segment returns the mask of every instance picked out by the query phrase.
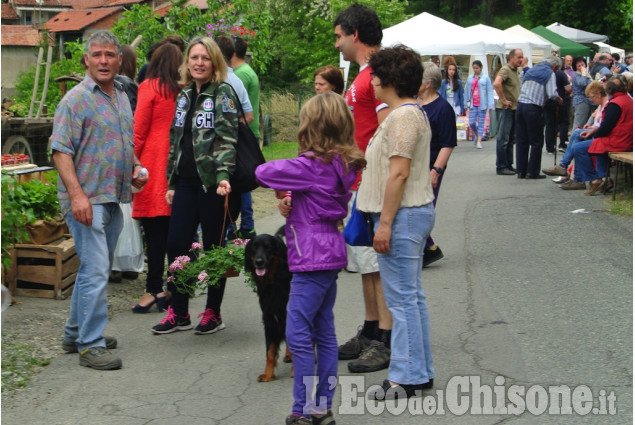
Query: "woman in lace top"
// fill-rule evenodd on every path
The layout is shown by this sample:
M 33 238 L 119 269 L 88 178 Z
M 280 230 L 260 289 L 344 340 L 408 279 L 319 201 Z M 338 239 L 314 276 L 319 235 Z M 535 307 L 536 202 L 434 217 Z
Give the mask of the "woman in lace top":
M 391 341 L 391 358 L 388 375 L 381 388 L 370 395 L 377 400 L 413 396 L 430 387 L 435 374 L 432 363 L 428 309 L 421 279 L 423 248 L 434 223 L 433 195 L 429 169 L 431 131 L 428 119 L 415 98 L 421 82 L 423 70 L 419 54 L 404 46 L 397 46 L 379 51 L 371 57 L 369 64 L 373 71 L 371 82 L 377 99 L 389 105 L 391 112 L 377 129 L 366 150 L 367 167 L 363 172 L 357 200 L 358 209 L 371 214 L 375 232 L 373 247 L 378 254 L 378 261 L 386 303 L 393 316 L 393 325 Z

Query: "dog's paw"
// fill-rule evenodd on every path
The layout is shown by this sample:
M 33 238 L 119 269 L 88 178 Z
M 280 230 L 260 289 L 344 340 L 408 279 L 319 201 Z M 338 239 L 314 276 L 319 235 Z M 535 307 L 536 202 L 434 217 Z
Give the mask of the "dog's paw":
M 269 382 L 273 381 L 276 377 L 274 374 L 266 374 L 266 373 L 258 376 L 258 379 L 257 377 L 258 382 Z
M 285 355 L 283 358 L 283 362 L 286 363 L 292 363 L 292 357 L 289 353 L 289 355 Z

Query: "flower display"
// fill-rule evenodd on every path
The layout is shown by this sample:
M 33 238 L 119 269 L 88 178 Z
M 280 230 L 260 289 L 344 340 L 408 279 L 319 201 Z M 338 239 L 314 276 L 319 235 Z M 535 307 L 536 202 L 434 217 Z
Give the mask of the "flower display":
M 218 285 L 220 279 L 224 277 L 233 277 L 238 276 L 240 271 L 244 269 L 244 248 L 250 240 L 237 238 L 225 247 L 216 246 L 204 252 L 200 243 L 194 242 L 190 249 L 190 255 L 178 256 L 169 266 L 169 274 L 168 281 L 174 283 L 178 291 L 192 295 L 205 293 L 209 285 Z

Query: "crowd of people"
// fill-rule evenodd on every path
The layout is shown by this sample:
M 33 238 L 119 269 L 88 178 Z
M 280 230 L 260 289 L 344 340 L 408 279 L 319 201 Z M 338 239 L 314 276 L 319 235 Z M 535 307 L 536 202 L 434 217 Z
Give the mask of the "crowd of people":
M 497 113 L 496 174 L 536 180 L 552 174 L 563 189 L 585 189 L 588 196 L 611 184 L 607 173 L 608 151 L 632 151 L 632 70 L 608 55 L 598 54 L 588 72 L 585 58 L 551 58 L 521 71 L 525 59 L 521 49 L 511 49 L 504 65 L 491 80 L 476 59 L 464 86 L 453 56 L 422 62 L 419 54 L 404 45 L 381 48 L 382 28 L 378 15 L 369 7 L 353 4 L 339 13 L 334 22 L 335 48 L 361 68 L 347 91 L 341 70 L 331 65 L 319 67 L 314 74 L 315 95 L 300 110 L 299 158 L 267 162 L 255 171 L 259 184 L 286 194 L 279 207 L 294 243 L 289 245 L 289 266 L 293 275 L 289 300 L 286 335 L 295 370 L 293 389 L 294 403 L 285 424 L 336 424 L 331 407 L 334 391 L 329 378 L 337 376 L 337 360 L 346 360 L 352 374 L 387 370 L 387 378 L 368 396 L 377 401 L 417 395 L 433 386 L 435 375 L 430 336 L 430 321 L 421 270 L 444 255 L 431 236 L 441 184 L 457 140 L 456 119 L 467 111 L 477 148 L 482 148 L 487 113 Z M 151 331 L 158 335 L 193 329 L 187 294 L 180 292 L 166 275 L 166 265 L 183 256 L 191 256 L 190 247 L 199 237 L 204 250 L 224 245 L 230 238 L 255 236 L 250 194 L 233 192 L 230 180 L 235 168 L 239 121 L 245 122 L 258 138 L 259 81 L 245 59 L 247 44 L 242 38 L 198 36 L 186 43 L 178 36 L 168 36 L 152 47 L 138 75 L 123 65 L 127 49 L 108 31 L 97 31 L 86 41 L 86 78 L 66 95 L 56 109 L 51 147 L 59 174 L 58 189 L 61 208 L 75 241 L 80 264 L 63 337 L 63 349 L 78 353 L 81 365 L 105 371 L 122 367 L 122 360 L 110 351 L 118 346 L 116 338 L 104 335 L 107 319 L 106 290 L 115 247 L 123 225 L 120 203 L 132 202 L 132 218 L 140 220 L 147 243 L 146 291 L 131 309 L 133 313 L 147 313 L 155 306 L 166 315 Z M 333 316 L 338 274 L 343 269 L 360 274 L 365 315 L 354 336 L 338 347 Z M 358 210 L 370 215 L 374 232 L 372 247 L 347 246 L 337 226 L 349 218 L 355 201 Z M 225 328 L 221 314 L 226 277 L 208 287 L 206 304 L 195 334 L 212 334 Z M 559 164 L 540 171 L 544 142 L 549 153 L 565 152 Z M 240 228 L 226 229 L 223 217 L 241 215 Z M 305 387 L 305 376 L 320 377 L 314 394 Z

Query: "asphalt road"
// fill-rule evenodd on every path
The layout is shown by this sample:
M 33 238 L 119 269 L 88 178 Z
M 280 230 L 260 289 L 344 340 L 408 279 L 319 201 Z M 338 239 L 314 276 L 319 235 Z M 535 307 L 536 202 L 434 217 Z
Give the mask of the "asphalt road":
M 553 423 L 632 424 L 633 270 L 632 219 L 608 214 L 603 194 L 587 197 L 580 191 L 562 191 L 549 180 L 532 181 L 494 175 L 494 142 L 488 141 L 480 151 L 463 141 L 453 153 L 438 203 L 434 236 L 446 257 L 423 271 L 423 280 L 430 307 L 434 361 L 437 373 L 435 389 L 408 406 L 364 402 L 363 391 L 387 377 L 385 371 L 352 376 L 342 361 L 334 406 L 338 424 L 419 424 L 433 420 L 438 424 Z M 78 366 L 77 355 L 60 355 L 2 410 L 3 424 L 219 424 L 282 424 L 292 405 L 292 381 L 288 376 L 291 365 L 281 364 L 277 370 L 279 379 L 270 383 L 256 382 L 265 364 L 265 346 L 257 299 L 240 277 L 229 281 L 222 313 L 228 329 L 214 335 L 200 336 L 187 332 L 158 336 L 149 331 L 162 317 L 158 312 L 145 315 L 119 314 L 109 324 L 107 332 L 118 337 L 124 366 L 120 371 L 97 371 Z M 340 343 L 352 336 L 364 317 L 359 274 L 340 273 L 338 295 L 335 308 L 337 333 Z M 256 223 L 257 231 L 273 233 L 284 220 L 272 211 L 272 215 Z M 190 303 L 193 317 L 203 311 L 203 300 L 199 297 Z M 553 163 L 553 156 L 543 155 L 543 167 Z

